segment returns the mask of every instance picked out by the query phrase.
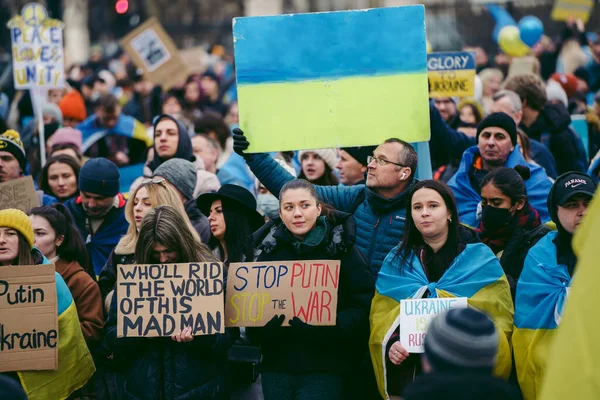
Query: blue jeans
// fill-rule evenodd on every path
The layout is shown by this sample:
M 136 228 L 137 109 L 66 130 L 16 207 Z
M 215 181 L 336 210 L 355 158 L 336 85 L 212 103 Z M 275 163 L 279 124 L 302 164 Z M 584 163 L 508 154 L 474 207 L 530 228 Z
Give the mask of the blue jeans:
M 343 387 L 343 376 L 324 374 L 296 374 L 267 372 L 262 374 L 262 387 L 265 400 L 317 400 L 322 399 L 333 400 L 342 399 Z

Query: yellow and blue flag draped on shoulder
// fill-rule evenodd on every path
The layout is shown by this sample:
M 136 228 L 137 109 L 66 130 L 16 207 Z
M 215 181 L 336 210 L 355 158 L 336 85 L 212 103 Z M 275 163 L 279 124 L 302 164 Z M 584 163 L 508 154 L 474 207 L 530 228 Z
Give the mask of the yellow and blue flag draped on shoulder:
M 499 335 L 499 348 L 496 363 L 495 374 L 507 378 L 510 374 L 512 362 L 510 344 L 513 321 L 513 304 L 508 281 L 497 258 L 487 246 L 481 243 L 474 243 L 466 246 L 437 283 L 430 283 L 417 256 L 410 256 L 408 264 L 400 265 L 401 256 L 395 257 L 398 247 L 394 248 L 387 256 L 380 271 L 376 285 L 377 292 L 372 303 L 370 318 L 371 332 L 369 346 L 380 393 L 383 398 L 388 398 L 385 365 L 385 351 L 388 340 L 399 325 L 400 301 L 405 299 L 421 297 L 427 288 L 429 297 L 466 297 L 470 306 L 482 311 L 492 318 L 498 330 L 504 333 Z
M 576 269 L 564 315 L 548 355 L 547 362 L 547 369 L 540 397 L 541 400 L 588 399 L 600 399 L 600 386 L 598 382 L 600 375 L 600 342 L 597 337 L 600 330 L 600 323 L 597 317 L 600 300 L 600 291 L 597 286 L 600 281 L 600 269 L 597 264 L 600 259 L 600 229 L 600 201 L 596 198 L 588 208 L 582 224 L 578 227 L 573 240 L 573 248 L 578 258 Z
M 571 279 L 566 266 L 558 264 L 556 246 L 553 242 L 558 232 L 550 232 L 531 248 L 525 260 L 523 270 L 517 285 L 515 304 L 515 325 L 512 340 L 517 376 L 525 400 L 533 400 L 538 398 L 546 371 L 547 357 L 550 353 L 550 346 L 561 318 L 563 309 Z
M 69 395 L 83 386 L 91 378 L 95 371 L 95 366 L 81 330 L 76 307 L 70 292 L 60 274 L 56 273 L 56 285 L 58 308 L 58 369 L 53 371 L 19 371 L 18 375 L 29 400 L 66 399 Z
M 95 143 L 101 139 L 109 135 L 117 135 L 139 140 L 145 143 L 147 147 L 152 147 L 152 140 L 148 135 L 144 125 L 133 117 L 121 114 L 118 118 L 115 126 L 109 129 L 99 126 L 95 114 L 89 117 L 76 127 L 76 128 L 82 132 L 82 150 L 84 153 Z

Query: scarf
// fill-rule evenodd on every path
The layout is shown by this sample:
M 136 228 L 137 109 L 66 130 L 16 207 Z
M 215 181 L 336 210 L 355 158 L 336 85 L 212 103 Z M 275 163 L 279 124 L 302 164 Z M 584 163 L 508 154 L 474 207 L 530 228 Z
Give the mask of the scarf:
M 523 208 L 517 211 L 511 220 L 511 222 L 495 231 L 491 232 L 486 229 L 482 221 L 477 231 L 479 233 L 481 241 L 490 247 L 495 254 L 496 254 L 504 249 L 507 243 L 511 238 L 516 228 L 520 227 L 527 231 L 529 231 L 537 227 L 541 224 L 541 219 L 538 212 L 527 202 Z

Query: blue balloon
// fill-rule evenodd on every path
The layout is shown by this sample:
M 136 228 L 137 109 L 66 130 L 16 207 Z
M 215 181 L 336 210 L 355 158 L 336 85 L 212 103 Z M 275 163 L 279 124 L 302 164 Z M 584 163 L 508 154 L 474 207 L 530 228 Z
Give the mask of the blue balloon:
M 485 4 L 488 11 L 495 20 L 496 24 L 492 33 L 492 36 L 495 42 L 498 42 L 499 33 L 504 27 L 509 26 L 516 26 L 517 24 L 508 11 L 501 7 L 497 5 L 493 4 Z
M 520 32 L 520 37 L 522 42 L 531 47 L 538 43 L 542 36 L 544 32 L 543 24 L 540 19 L 534 16 L 526 16 L 519 21 L 518 25 Z

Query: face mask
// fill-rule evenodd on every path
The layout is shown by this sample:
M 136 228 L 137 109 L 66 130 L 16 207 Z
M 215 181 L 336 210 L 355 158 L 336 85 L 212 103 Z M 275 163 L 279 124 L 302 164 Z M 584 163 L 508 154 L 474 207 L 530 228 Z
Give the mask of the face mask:
M 272 194 L 268 193 L 269 194 L 259 194 L 257 200 L 257 207 L 270 219 L 274 218 L 278 216 L 279 208 L 279 202 L 277 198 Z
M 496 208 L 489 205 L 485 205 L 482 210 L 482 216 L 481 220 L 486 231 L 495 231 L 503 227 L 509 223 L 513 217 L 509 210 L 507 209 Z

